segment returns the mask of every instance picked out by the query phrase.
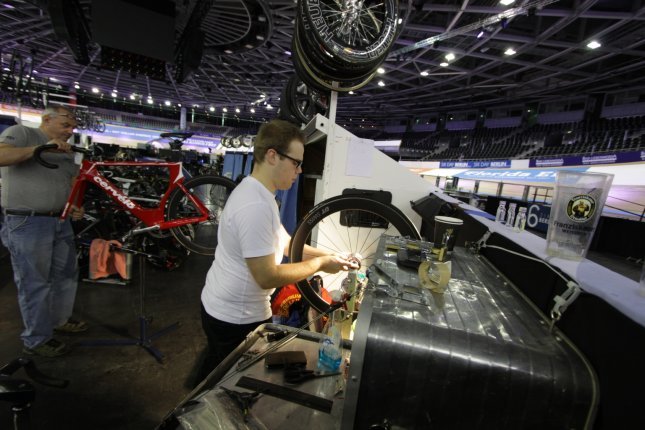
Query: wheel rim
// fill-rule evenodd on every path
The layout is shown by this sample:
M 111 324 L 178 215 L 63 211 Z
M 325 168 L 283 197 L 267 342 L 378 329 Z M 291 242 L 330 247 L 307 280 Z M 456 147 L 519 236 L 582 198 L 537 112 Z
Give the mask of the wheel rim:
M 362 258 L 360 271 L 363 275 L 374 261 L 374 257 L 379 240 L 383 234 L 395 236 L 407 236 L 414 239 L 420 239 L 420 235 L 414 226 L 404 214 L 394 207 L 370 199 L 349 197 L 336 197 L 323 202 L 316 206 L 301 222 L 294 233 L 290 250 L 291 262 L 301 262 L 305 256 L 304 249 L 305 244 L 328 252 L 360 254 Z M 319 292 L 305 279 L 297 284 L 302 295 L 316 310 L 323 312 L 329 308 L 328 298 L 323 297 L 323 292 Z M 329 292 L 339 289 L 342 281 L 348 273 L 328 274 L 320 272 L 325 290 Z
M 221 214 L 227 199 L 235 186 L 233 182 L 224 181 L 219 177 L 217 182 L 200 181 L 201 177 L 195 177 L 196 183 L 186 185 L 190 192 L 202 202 L 209 212 L 209 219 L 200 223 L 191 224 L 171 229 L 172 233 L 181 244 L 191 251 L 205 255 L 213 255 L 217 244 L 217 233 Z M 201 216 L 194 204 L 190 201 L 186 195 L 182 195 L 178 203 L 170 203 L 173 208 L 170 214 L 170 219 L 177 219 Z
M 398 0 L 377 0 L 373 1 L 357 0 L 323 0 L 319 1 L 301 0 L 301 6 L 308 22 L 313 23 L 310 27 L 317 40 L 336 56 L 344 61 L 355 62 L 372 61 L 376 58 L 381 58 L 389 51 L 395 39 L 396 33 L 396 21 L 398 17 Z

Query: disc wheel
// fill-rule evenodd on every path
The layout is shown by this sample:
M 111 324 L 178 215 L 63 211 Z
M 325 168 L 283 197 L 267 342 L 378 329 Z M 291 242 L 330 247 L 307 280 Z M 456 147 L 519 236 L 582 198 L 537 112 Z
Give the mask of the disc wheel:
M 213 255 L 217 244 L 217 232 L 221 213 L 228 198 L 237 184 L 226 177 L 210 175 L 193 177 L 183 184 L 193 196 L 200 200 L 209 212 L 209 219 L 200 223 L 191 224 L 170 229 L 173 235 L 184 247 L 193 252 L 204 255 Z M 197 217 L 201 215 L 197 208 L 181 189 L 177 189 L 169 198 L 166 216 L 167 220 L 175 220 L 185 218 Z
M 369 198 L 359 197 L 338 196 L 321 202 L 308 213 L 299 224 L 294 233 L 289 251 L 291 262 L 299 262 L 306 258 L 305 244 L 329 253 L 349 253 L 362 256 L 360 271 L 364 272 L 374 261 L 376 249 L 382 235 L 402 236 L 420 240 L 420 235 L 416 228 L 406 216 L 396 207 Z M 308 279 L 297 283 L 298 288 L 304 298 L 319 312 L 325 312 L 329 307 L 329 302 L 322 297 L 329 296 L 318 289 L 318 283 L 311 283 Z M 343 272 L 328 274 L 320 272 L 324 289 L 330 291 L 340 288 L 340 284 L 347 275 Z

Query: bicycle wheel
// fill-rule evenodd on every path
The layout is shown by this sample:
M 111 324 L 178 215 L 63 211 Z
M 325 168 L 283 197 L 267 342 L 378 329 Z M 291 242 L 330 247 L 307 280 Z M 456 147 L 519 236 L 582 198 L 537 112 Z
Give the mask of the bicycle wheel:
M 420 235 L 416 228 L 406 216 L 396 207 L 372 199 L 361 197 L 337 196 L 321 202 L 310 211 L 299 224 L 293 235 L 289 252 L 291 262 L 303 261 L 305 244 L 328 252 L 337 253 L 347 252 L 362 255 L 361 270 L 363 272 L 374 262 L 374 256 L 380 237 L 384 234 L 395 236 L 406 236 L 419 241 Z M 319 312 L 323 312 L 329 308 L 329 304 L 318 289 L 306 279 L 297 283 L 298 288 L 305 299 Z M 320 272 L 325 290 L 330 291 L 340 288 L 340 284 L 347 275 L 343 272 L 328 274 Z
M 330 0 L 317 1 L 311 0 L 300 0 L 299 7 L 310 26 L 310 33 L 316 41 L 338 61 L 348 64 L 370 63 L 379 58 L 383 58 L 394 44 L 399 10 L 398 0 L 393 0 L 354 2 L 347 3 Z
M 221 213 L 229 196 L 236 184 L 228 178 L 217 176 L 205 175 L 191 178 L 183 184 L 194 197 L 198 198 L 209 211 L 209 219 L 200 223 L 196 223 L 170 229 L 175 238 L 185 247 L 193 252 L 204 255 L 213 255 L 217 244 L 217 232 Z M 200 212 L 181 189 L 177 189 L 169 199 L 166 214 L 167 221 L 200 216 Z

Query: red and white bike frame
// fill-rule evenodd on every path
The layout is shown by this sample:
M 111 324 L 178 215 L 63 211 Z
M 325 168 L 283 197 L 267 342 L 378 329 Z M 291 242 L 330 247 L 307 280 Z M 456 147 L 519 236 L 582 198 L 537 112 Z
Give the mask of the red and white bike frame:
M 87 183 L 93 183 L 105 193 L 116 203 L 140 220 L 148 227 L 154 227 L 160 230 L 165 230 L 189 224 L 193 224 L 209 220 L 209 211 L 200 200 L 193 195 L 184 186 L 185 179 L 182 172 L 182 162 L 99 162 L 83 160 L 77 177 L 60 219 L 65 219 L 69 214 L 72 204 L 78 207 L 82 206 Z M 143 208 L 126 195 L 112 182 L 100 173 L 99 168 L 113 166 L 146 167 L 144 166 L 165 167 L 169 168 L 169 184 L 168 188 L 161 198 L 158 206 L 154 208 Z M 199 211 L 201 216 L 171 220 L 166 220 L 165 210 L 168 199 L 176 190 L 181 190 Z

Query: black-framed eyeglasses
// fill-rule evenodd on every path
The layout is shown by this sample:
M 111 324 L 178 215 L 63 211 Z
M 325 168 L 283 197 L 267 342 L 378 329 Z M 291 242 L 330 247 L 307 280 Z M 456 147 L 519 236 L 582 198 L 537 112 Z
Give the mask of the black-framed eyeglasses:
M 273 148 L 275 152 L 279 155 L 288 159 L 294 163 L 296 169 L 302 166 L 303 162 L 303 160 L 300 160 L 292 157 L 279 151 L 274 148 Z

